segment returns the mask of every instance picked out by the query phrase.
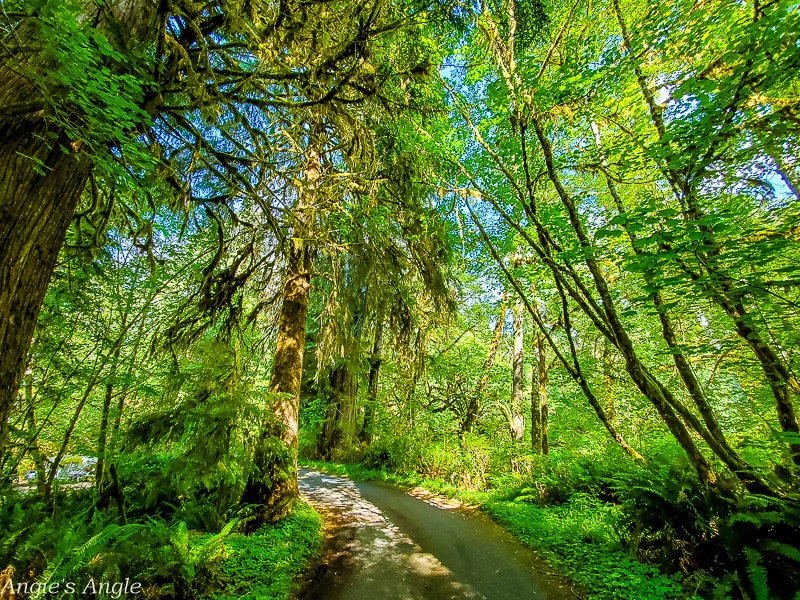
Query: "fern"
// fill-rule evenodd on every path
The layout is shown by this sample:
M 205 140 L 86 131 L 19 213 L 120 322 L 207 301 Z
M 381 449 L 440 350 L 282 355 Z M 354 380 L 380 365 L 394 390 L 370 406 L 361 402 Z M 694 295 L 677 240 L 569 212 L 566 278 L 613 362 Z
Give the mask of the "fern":
M 114 524 L 110 524 L 101 531 L 79 547 L 62 556 L 57 560 L 51 562 L 42 574 L 39 580 L 42 584 L 31 600 L 40 600 L 44 595 L 51 581 L 66 578 L 88 562 L 97 552 L 101 548 L 113 539 L 128 535 L 144 526 L 137 524 L 132 524 L 121 526 Z
M 767 571 L 761 564 L 762 554 L 756 550 L 746 546 L 744 553 L 748 560 L 747 571 L 755 600 L 768 600 L 769 592 L 767 581 Z
M 189 540 L 188 529 L 185 521 L 180 521 L 172 527 L 170 533 L 170 541 L 172 545 L 180 549 L 184 553 L 188 552 Z
M 190 552 L 190 563 L 196 567 L 203 567 L 209 564 L 218 554 L 223 547 L 223 542 L 233 531 L 237 526 L 249 520 L 249 518 L 241 518 L 237 517 L 228 522 L 219 533 L 216 534 L 199 546 L 194 548 Z
M 778 512 L 738 512 L 731 516 L 731 523 L 747 523 L 761 527 L 762 526 L 780 524 L 785 522 L 786 516 Z
M 800 563 L 800 549 L 790 544 L 785 543 L 770 539 L 764 543 L 765 549 L 770 550 L 780 555 L 796 562 Z

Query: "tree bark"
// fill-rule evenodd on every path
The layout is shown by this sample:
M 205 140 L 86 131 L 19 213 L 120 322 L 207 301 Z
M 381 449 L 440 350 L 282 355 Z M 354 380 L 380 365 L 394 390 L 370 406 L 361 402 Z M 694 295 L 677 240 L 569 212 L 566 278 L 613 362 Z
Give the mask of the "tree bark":
M 4 463 L 8 434 L 8 424 L 13 404 L 18 396 L 32 338 L 43 299 L 71 219 L 89 175 L 89 161 L 78 156 L 75 148 L 63 135 L 53 139 L 42 115 L 21 118 L 0 117 L 0 464 Z
M 609 340 L 603 339 L 603 349 L 602 362 L 603 376 L 605 388 L 606 404 L 605 409 L 606 415 L 610 422 L 614 422 L 615 416 L 615 402 L 612 375 L 612 358 L 611 345 Z
M 358 284 L 358 279 L 351 280 L 351 286 L 359 288 L 358 294 L 352 295 L 346 294 L 339 299 L 349 307 L 345 314 L 353 337 L 348 337 L 346 343 L 340 344 L 341 354 L 329 372 L 327 389 L 324 390 L 327 401 L 326 417 L 321 434 L 318 440 L 318 455 L 322 458 L 346 463 L 355 456 L 358 445 L 358 400 L 359 366 L 361 355 L 361 336 L 363 328 L 366 299 L 366 287 Z
M 95 481 L 96 489 L 100 490 L 102 487 L 106 457 L 106 451 L 108 439 L 108 429 L 116 374 L 119 363 L 119 359 L 123 343 L 122 342 L 124 334 L 128 329 L 127 324 L 132 296 L 129 299 L 121 320 L 121 327 L 123 332 L 113 351 L 110 369 L 106 382 L 105 387 L 100 426 L 98 434 L 97 459 L 95 475 Z
M 531 403 L 530 407 L 531 417 L 531 444 L 534 454 L 548 454 L 547 425 L 547 393 L 546 389 L 547 377 L 547 370 L 545 348 L 543 335 L 539 333 L 535 337 L 535 360 L 532 366 L 531 389 Z
M 242 497 L 242 503 L 256 505 L 252 520 L 247 523 L 246 530 L 251 533 L 265 523 L 276 521 L 290 511 L 299 495 L 297 477 L 298 418 L 312 268 L 311 247 L 307 240 L 313 225 L 312 219 L 321 167 L 318 143 L 323 126 L 322 120 L 318 118 L 312 123 L 303 170 L 303 183 L 298 186 L 292 237 L 288 240 L 286 272 L 281 309 L 278 322 L 278 331 L 269 387 L 270 401 L 260 435 L 255 447 L 252 466 Z
M 378 393 L 378 378 L 380 367 L 382 362 L 383 342 L 383 322 L 379 318 L 376 328 L 373 349 L 369 364 L 370 366 L 368 378 L 368 397 L 364 415 L 364 422 L 359 436 L 361 442 L 368 445 L 372 442 L 374 435 L 375 417 Z
M 271 401 L 254 453 L 252 469 L 242 497 L 242 503 L 256 505 L 254 519 L 248 522 L 246 530 L 253 532 L 264 523 L 273 522 L 289 512 L 298 496 L 297 473 L 298 414 L 311 275 L 311 257 L 305 241 L 294 238 L 287 259 L 287 273 L 283 291 L 283 300 L 278 323 L 278 333 L 269 388 Z
M 517 297 L 513 309 L 513 324 L 514 334 L 512 368 L 512 392 L 510 418 L 510 432 L 512 441 L 521 441 L 524 435 L 525 427 L 522 411 L 524 392 L 523 368 L 524 352 L 523 307 L 521 299 Z
M 327 403 L 326 415 L 317 445 L 317 453 L 321 459 L 345 462 L 353 456 L 356 444 L 357 406 L 356 407 L 357 380 L 346 359 L 342 359 L 335 367 L 330 369 L 325 392 Z
M 351 459 L 354 453 L 357 439 L 356 433 L 357 411 L 356 403 L 357 397 L 357 377 L 346 360 L 335 369 L 332 378 L 332 391 L 337 397 L 336 404 L 338 408 L 333 425 L 333 437 L 331 445 L 331 458 L 337 462 L 345 462 Z
M 638 461 L 644 461 L 643 457 L 634 449 L 630 446 L 608 420 L 591 388 L 583 374 L 569 323 L 569 314 L 566 296 L 564 292 L 563 280 L 559 278 L 559 272 L 554 263 L 549 263 L 548 266 L 551 270 L 562 302 L 562 316 L 570 350 L 571 361 L 569 361 L 559 349 L 537 311 L 526 299 L 522 289 L 506 267 L 474 212 L 470 209 L 471 218 L 479 230 L 481 237 L 493 258 L 525 305 L 526 309 L 531 316 L 540 332 L 561 363 L 575 382 L 580 388 L 587 400 L 610 435 L 631 457 Z
M 339 400 L 339 395 L 334 393 L 333 389 L 337 382 L 338 377 L 335 368 L 330 368 L 325 370 L 324 377 L 320 377 L 320 394 L 325 403 L 324 419 L 322 423 L 322 427 L 316 442 L 316 455 L 318 459 L 326 461 L 330 460 L 333 443 L 334 431 L 336 421 L 339 410 L 338 402 Z

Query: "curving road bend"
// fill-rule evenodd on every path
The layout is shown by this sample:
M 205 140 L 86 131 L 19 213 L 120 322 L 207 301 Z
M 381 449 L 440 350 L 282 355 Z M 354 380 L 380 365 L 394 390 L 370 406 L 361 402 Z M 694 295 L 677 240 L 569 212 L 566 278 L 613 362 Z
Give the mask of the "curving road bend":
M 299 480 L 301 492 L 308 502 L 334 521 L 330 551 L 314 579 L 301 596 L 305 600 L 439 600 L 468 599 L 497 600 L 558 600 L 575 597 L 566 581 L 554 576 L 548 577 L 534 569 L 543 565 L 537 557 L 484 515 L 468 514 L 453 503 L 434 498 L 420 499 L 394 487 L 368 482 L 357 482 L 312 471 L 301 470 Z

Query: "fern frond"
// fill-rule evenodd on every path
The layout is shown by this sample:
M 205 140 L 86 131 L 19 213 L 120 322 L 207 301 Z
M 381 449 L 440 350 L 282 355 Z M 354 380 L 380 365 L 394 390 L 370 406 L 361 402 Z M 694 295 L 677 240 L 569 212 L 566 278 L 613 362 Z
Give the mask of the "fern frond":
M 770 539 L 764 543 L 764 548 L 772 551 L 780 555 L 796 562 L 800 563 L 800 549 L 793 545 Z
M 767 582 L 767 570 L 760 564 L 762 557 L 761 553 L 751 547 L 745 547 L 744 552 L 748 560 L 747 571 L 755 600 L 768 600 L 769 590 Z
M 195 566 L 204 566 L 212 560 L 222 547 L 222 543 L 233 531 L 236 527 L 249 519 L 236 517 L 230 521 L 223 527 L 221 531 L 213 536 L 201 545 L 195 548 L 190 552 L 191 560 L 191 564 Z
M 113 539 L 125 535 L 129 535 L 143 526 L 138 524 L 130 524 L 122 526 L 114 524 L 109 524 L 102 531 L 91 538 L 81 546 L 72 550 L 55 561 L 51 562 L 42 574 L 39 580 L 42 584 L 31 600 L 41 600 L 45 593 L 51 581 L 67 577 L 79 568 L 87 563 L 91 557 L 95 555 L 100 548 Z

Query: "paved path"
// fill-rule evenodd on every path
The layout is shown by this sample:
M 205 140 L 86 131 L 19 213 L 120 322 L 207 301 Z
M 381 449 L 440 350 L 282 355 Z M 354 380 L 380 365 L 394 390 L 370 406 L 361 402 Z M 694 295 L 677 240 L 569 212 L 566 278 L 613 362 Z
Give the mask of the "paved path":
M 454 503 L 432 497 L 421 499 L 396 488 L 376 483 L 358 482 L 310 471 L 300 471 L 300 490 L 309 502 L 327 515 L 333 522 L 331 549 L 315 579 L 303 595 L 304 600 L 440 600 L 448 599 L 527 600 L 576 598 L 566 581 L 537 572 L 543 565 L 532 552 L 515 541 L 512 536 L 481 514 L 469 514 Z

